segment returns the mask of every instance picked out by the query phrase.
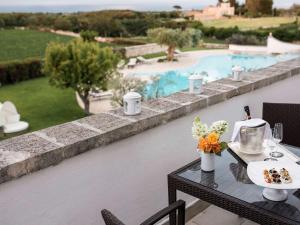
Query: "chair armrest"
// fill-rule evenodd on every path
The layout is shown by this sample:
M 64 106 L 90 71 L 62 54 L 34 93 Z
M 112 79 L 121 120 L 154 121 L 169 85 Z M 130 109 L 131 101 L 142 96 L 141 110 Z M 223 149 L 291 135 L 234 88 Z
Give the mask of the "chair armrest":
M 185 202 L 181 200 L 179 200 L 177 201 L 165 208 L 160 211 L 143 222 L 141 225 L 152 225 L 154 224 L 166 216 L 173 212 L 176 212 L 178 209 L 178 225 L 184 225 L 185 221 Z

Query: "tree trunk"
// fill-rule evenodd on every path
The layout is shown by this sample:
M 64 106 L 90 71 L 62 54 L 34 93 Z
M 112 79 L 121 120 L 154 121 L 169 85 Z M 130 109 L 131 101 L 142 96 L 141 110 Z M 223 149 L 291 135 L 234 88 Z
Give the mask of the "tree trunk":
M 173 61 L 174 60 L 174 56 L 175 48 L 176 47 L 170 46 L 168 48 L 168 53 L 167 60 L 169 61 Z
M 83 93 L 78 93 L 84 105 L 84 110 L 86 115 L 90 115 L 90 105 L 89 96 L 89 92 L 85 92 Z

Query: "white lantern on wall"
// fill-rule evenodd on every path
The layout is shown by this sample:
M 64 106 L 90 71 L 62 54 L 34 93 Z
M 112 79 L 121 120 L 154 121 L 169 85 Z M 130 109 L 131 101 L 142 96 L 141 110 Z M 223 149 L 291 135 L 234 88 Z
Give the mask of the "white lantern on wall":
M 126 95 L 123 96 L 123 103 L 124 111 L 125 115 L 131 115 L 129 116 L 140 114 L 141 112 L 141 102 L 142 96 L 138 93 L 133 91 L 129 91 Z
M 240 66 L 235 66 L 232 68 L 233 80 L 236 81 L 240 81 L 242 80 L 242 76 L 241 75 L 243 71 L 243 68 Z
M 198 74 L 194 74 L 189 77 L 189 92 L 193 94 L 201 94 L 203 91 L 203 79 L 202 75 Z

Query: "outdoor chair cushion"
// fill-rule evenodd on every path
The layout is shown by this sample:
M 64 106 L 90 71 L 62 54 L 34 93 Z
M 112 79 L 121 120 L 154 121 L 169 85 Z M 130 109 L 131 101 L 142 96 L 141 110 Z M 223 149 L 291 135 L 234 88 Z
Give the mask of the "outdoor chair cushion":
M 22 131 L 26 130 L 29 126 L 30 125 L 26 122 L 20 121 L 20 122 L 5 124 L 4 127 L 4 133 L 8 134 L 9 133 L 13 133 Z
M 0 127 L 4 126 L 5 122 L 5 114 L 4 113 L 0 111 Z
M 13 115 L 14 114 L 18 114 L 17 110 L 15 106 L 12 102 L 8 101 L 7 101 L 3 103 L 2 107 L 2 111 L 6 113 L 7 114 Z
M 16 114 L 10 115 L 9 114 L 5 116 L 5 123 L 8 124 L 12 123 L 16 123 L 20 121 L 20 114 Z

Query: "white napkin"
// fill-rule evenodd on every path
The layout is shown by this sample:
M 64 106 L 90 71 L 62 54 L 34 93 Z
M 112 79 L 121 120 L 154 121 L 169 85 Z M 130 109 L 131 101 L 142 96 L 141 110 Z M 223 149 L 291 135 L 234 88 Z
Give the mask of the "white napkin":
M 266 123 L 265 135 L 264 136 L 265 139 L 269 139 L 271 136 L 272 135 L 269 123 L 262 119 L 256 118 L 257 119 L 252 119 L 243 121 L 239 121 L 235 122 L 235 124 L 231 140 L 233 142 L 239 142 L 240 138 L 240 132 L 239 132 L 242 126 L 251 127 L 256 127 L 261 125 L 265 123 Z

